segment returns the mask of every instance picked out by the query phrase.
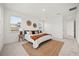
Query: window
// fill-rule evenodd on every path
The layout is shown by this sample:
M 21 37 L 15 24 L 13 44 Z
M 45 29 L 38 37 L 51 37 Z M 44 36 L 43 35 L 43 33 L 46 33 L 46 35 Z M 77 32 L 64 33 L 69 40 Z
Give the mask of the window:
M 11 16 L 10 19 L 11 31 L 18 31 L 21 26 L 21 18 L 17 16 Z

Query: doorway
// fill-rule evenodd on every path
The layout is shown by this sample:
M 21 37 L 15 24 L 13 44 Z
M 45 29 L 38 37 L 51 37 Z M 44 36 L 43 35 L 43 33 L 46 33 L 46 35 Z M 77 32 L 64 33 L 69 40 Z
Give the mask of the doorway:
M 64 15 L 63 22 L 63 38 L 70 39 L 75 39 L 76 37 L 76 12 L 71 12 L 69 13 Z

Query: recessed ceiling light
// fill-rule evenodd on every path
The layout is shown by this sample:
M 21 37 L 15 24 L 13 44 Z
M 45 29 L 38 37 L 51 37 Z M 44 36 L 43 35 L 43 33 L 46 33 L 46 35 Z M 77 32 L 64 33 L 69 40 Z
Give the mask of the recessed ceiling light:
M 41 10 L 44 12 L 47 10 L 44 8 Z

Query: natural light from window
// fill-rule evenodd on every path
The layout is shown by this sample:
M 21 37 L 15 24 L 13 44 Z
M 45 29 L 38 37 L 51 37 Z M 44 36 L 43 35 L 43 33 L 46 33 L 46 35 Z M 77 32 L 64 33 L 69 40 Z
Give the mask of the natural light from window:
M 15 16 L 11 16 L 10 19 L 11 31 L 18 31 L 21 25 L 21 17 Z

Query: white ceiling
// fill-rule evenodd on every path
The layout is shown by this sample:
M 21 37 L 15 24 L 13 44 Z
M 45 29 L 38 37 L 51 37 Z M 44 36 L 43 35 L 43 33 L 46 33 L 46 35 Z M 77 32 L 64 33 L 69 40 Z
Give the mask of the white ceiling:
M 7 3 L 5 4 L 6 8 L 8 8 L 12 10 L 17 11 L 21 13 L 23 13 L 27 15 L 36 16 L 44 15 L 51 16 L 62 14 L 67 12 L 69 8 L 71 8 L 78 5 L 78 3 Z M 45 13 L 44 11 L 43 13 L 42 9 L 46 9 Z

